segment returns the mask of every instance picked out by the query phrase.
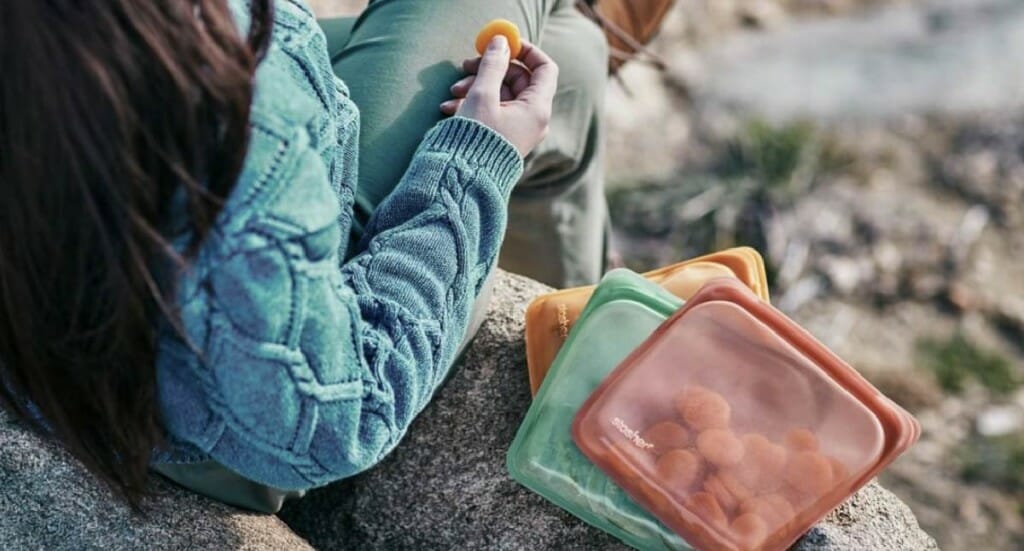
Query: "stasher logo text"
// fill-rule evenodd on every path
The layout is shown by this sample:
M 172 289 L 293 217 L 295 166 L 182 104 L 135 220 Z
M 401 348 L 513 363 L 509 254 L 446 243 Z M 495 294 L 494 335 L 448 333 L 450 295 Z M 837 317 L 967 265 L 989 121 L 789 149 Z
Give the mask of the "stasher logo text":
M 654 448 L 654 445 L 641 438 L 639 432 L 630 428 L 621 418 L 615 417 L 612 421 L 612 425 L 621 433 L 629 439 L 633 444 L 642 449 Z

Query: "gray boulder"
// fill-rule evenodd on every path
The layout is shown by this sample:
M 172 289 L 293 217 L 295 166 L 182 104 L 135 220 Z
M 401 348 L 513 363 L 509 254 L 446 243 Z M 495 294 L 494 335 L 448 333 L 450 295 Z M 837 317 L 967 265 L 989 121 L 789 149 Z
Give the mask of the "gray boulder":
M 245 549 L 427 549 L 440 548 L 621 549 L 617 541 L 584 524 L 512 481 L 505 472 L 504 455 L 530 402 L 522 339 L 522 316 L 530 299 L 550 289 L 522 277 L 500 274 L 489 317 L 460 368 L 410 430 L 405 440 L 381 465 L 360 476 L 312 492 L 304 499 L 287 506 L 280 517 L 245 513 L 192 494 L 154 476 L 154 495 L 146 504 L 147 516 L 134 516 L 60 448 L 27 431 L 0 413 L 0 549 L 98 549 L 148 548 Z M 814 528 L 797 546 L 797 550 L 936 549 L 934 541 L 920 530 L 911 512 L 893 495 L 872 483 Z
M 153 495 L 144 505 L 145 515 L 135 515 L 59 446 L 28 431 L 0 411 L 0 550 L 160 549 L 279 549 L 312 550 L 308 543 L 294 533 L 277 517 L 246 513 L 188 492 L 156 476 L 152 479 Z

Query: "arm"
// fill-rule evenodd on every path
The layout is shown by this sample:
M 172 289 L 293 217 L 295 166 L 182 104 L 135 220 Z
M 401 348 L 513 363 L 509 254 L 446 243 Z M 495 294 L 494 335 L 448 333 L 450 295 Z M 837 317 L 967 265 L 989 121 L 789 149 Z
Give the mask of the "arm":
M 333 197 L 322 161 L 312 147 L 303 146 L 280 176 L 287 189 L 239 235 L 230 237 L 232 250 L 211 276 L 213 313 L 206 353 L 213 382 L 207 403 L 226 428 L 209 453 L 214 459 L 249 478 L 284 489 L 300 489 L 325 484 L 369 468 L 393 448 L 443 378 L 466 327 L 474 295 L 496 258 L 505 224 L 505 205 L 511 188 L 521 172 L 521 160 L 514 147 L 491 129 L 464 117 L 441 122 L 426 137 L 399 186 L 379 210 L 370 226 L 374 233 L 366 251 L 339 268 L 340 232 L 330 212 L 314 217 L 327 222 L 320 228 L 301 229 L 281 222 L 280 213 L 295 210 L 287 205 L 327 202 Z
M 557 70 L 539 50 L 534 50 L 536 85 L 526 88 L 515 101 L 500 102 L 498 91 L 509 64 L 507 44 L 498 43 L 485 56 L 478 79 L 480 89 L 466 98 L 460 117 L 442 122 L 429 132 L 399 185 L 378 209 L 370 223 L 366 251 L 339 268 L 343 229 L 338 222 L 340 206 L 328 180 L 325 167 L 303 128 L 289 141 L 291 153 L 279 160 L 281 191 L 268 190 L 268 204 L 219 248 L 223 255 L 210 279 L 209 335 L 205 339 L 205 405 L 218 422 L 197 437 L 215 460 L 253 480 L 284 489 L 300 489 L 325 484 L 369 468 L 395 446 L 442 379 L 464 334 L 473 300 L 495 260 L 505 227 L 505 209 L 510 191 L 522 170 L 521 154 L 536 145 L 544 134 Z

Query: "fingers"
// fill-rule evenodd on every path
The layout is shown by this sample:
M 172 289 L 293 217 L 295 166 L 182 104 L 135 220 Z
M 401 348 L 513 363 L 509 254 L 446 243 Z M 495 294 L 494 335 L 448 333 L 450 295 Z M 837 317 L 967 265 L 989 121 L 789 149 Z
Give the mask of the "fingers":
M 452 87 L 453 99 L 444 102 L 439 105 L 442 112 L 447 115 L 453 115 L 461 104 L 461 100 L 464 100 L 476 77 L 471 76 L 464 79 Z M 503 83 L 500 93 L 500 102 L 507 102 L 516 99 L 516 94 L 509 85 Z
M 462 64 L 463 71 L 468 74 L 476 74 L 478 70 L 480 62 L 483 57 L 477 57 L 473 58 L 469 58 L 464 60 Z
M 447 116 L 455 115 L 465 101 L 465 98 L 457 98 L 440 103 L 440 109 L 443 114 Z M 501 101 L 503 102 L 515 99 L 511 91 L 507 86 L 503 86 L 501 93 Z
M 446 101 L 440 105 L 440 109 L 443 114 L 447 116 L 451 116 L 456 114 L 459 108 L 461 107 L 465 100 L 460 98 Z
M 530 83 L 530 74 L 522 65 L 516 64 L 511 64 L 508 69 L 503 80 L 503 89 L 507 87 L 512 93 L 514 97 L 523 91 Z M 469 91 L 472 87 L 476 79 L 475 75 L 472 74 L 460 80 L 450 87 L 450 91 L 453 97 L 459 98 L 466 97 Z M 504 102 L 512 98 L 501 97 Z
M 531 71 L 530 87 L 523 92 L 537 94 L 541 100 L 549 102 L 553 100 L 557 88 L 558 72 L 558 66 L 550 57 L 534 44 L 524 40 L 522 52 L 520 58 L 525 67 Z
M 545 53 L 538 47 L 524 39 L 522 52 L 513 67 L 523 67 L 528 78 L 516 83 L 509 83 L 516 97 L 525 91 L 532 84 L 530 90 L 531 94 L 539 94 L 539 100 L 547 101 L 552 99 L 557 88 L 558 70 L 557 64 Z M 463 61 L 463 70 L 468 74 L 472 75 L 478 72 L 482 58 L 471 58 Z M 518 72 L 515 76 L 521 78 Z
M 458 81 L 450 87 L 450 92 L 454 98 L 464 98 L 475 81 L 475 75 L 470 75 Z
M 555 65 L 554 61 L 544 52 L 537 46 L 523 38 L 522 43 L 522 50 L 518 59 L 532 72 L 546 65 Z
M 510 52 L 507 40 L 504 36 L 498 35 L 491 40 L 480 61 L 475 80 L 466 95 L 476 94 L 484 101 L 499 101 L 501 88 L 510 64 Z
M 526 68 L 520 65 L 512 65 L 506 77 L 505 83 L 512 93 L 513 98 L 519 96 L 530 84 L 532 76 Z

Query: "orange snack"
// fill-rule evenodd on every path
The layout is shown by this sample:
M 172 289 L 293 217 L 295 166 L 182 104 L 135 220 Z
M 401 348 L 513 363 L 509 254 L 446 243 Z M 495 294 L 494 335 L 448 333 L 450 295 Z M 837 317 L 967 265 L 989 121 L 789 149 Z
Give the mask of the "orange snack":
M 752 491 L 736 477 L 728 471 L 720 471 L 717 475 L 718 479 L 729 493 L 736 498 L 738 502 L 748 499 L 754 495 Z
M 519 29 L 515 23 L 505 19 L 494 19 L 486 24 L 480 31 L 476 39 L 475 46 L 479 54 L 483 55 L 488 45 L 495 36 L 500 35 L 505 36 L 508 42 L 511 53 L 511 59 L 517 59 L 522 50 L 522 42 Z
M 732 474 L 747 487 L 762 490 L 769 490 L 776 486 L 780 478 L 786 463 L 787 452 L 782 446 L 773 443 L 764 436 L 757 433 L 747 433 L 740 438 L 744 451 L 743 461 L 731 470 Z
M 715 497 L 716 501 L 720 504 L 723 510 L 730 513 L 738 507 L 740 500 L 730 492 L 726 485 L 722 482 L 718 475 L 709 475 L 704 482 L 703 490 Z
M 656 470 L 660 478 L 666 482 L 673 488 L 679 490 L 684 490 L 693 484 L 701 474 L 703 467 L 701 459 L 690 451 L 675 449 L 664 454 L 657 460 Z
M 798 451 L 817 451 L 819 447 L 818 440 L 814 433 L 807 429 L 794 429 L 787 432 L 785 436 L 785 443 L 790 449 Z
M 760 547 L 764 540 L 767 534 L 767 527 L 766 523 L 759 515 L 752 513 L 746 513 L 739 516 L 731 523 L 730 528 L 736 540 L 741 545 L 743 549 L 755 549 Z
M 784 477 L 787 482 L 799 491 L 809 495 L 816 499 L 829 491 L 832 487 L 832 467 L 828 459 L 815 452 L 803 451 L 795 453 L 791 456 L 785 469 Z
M 744 454 L 743 444 L 729 429 L 709 429 L 700 433 L 697 438 L 697 448 L 700 453 L 708 462 L 720 467 L 730 467 L 740 462 Z
M 727 401 L 720 395 L 703 387 L 695 385 L 688 387 L 678 394 L 673 399 L 676 410 L 691 428 L 698 431 L 714 428 L 727 428 L 731 413 L 731 409 Z
M 789 501 L 779 494 L 766 494 L 766 495 L 749 498 L 740 503 L 738 511 L 740 514 L 753 513 L 764 519 L 770 532 L 776 530 L 793 519 L 795 513 Z
M 689 443 L 689 433 L 684 427 L 674 422 L 668 421 L 664 421 L 651 426 L 642 433 L 641 437 L 649 443 L 654 445 L 653 451 L 656 455 L 660 455 L 674 449 L 686 448 Z
M 792 504 L 795 511 L 803 511 L 815 501 L 815 497 L 796 488 L 788 483 L 783 483 L 779 490 L 779 494 L 788 502 Z
M 728 523 L 728 518 L 715 498 L 710 493 L 704 492 L 698 492 L 689 496 L 684 503 L 685 507 L 710 525 L 717 527 L 725 527 Z
M 838 484 L 845 481 L 849 478 L 850 474 L 849 470 L 842 461 L 834 457 L 829 457 L 828 459 L 832 468 L 832 478 L 833 484 Z

